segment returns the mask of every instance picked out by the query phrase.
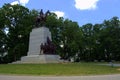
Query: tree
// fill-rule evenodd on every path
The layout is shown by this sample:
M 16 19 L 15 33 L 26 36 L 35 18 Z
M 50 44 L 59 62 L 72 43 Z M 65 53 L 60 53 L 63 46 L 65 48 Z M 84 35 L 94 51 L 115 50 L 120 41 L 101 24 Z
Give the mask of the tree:
M 6 33 L 5 31 L 6 29 L 4 25 L 5 21 L 4 13 L 2 9 L 0 7 L 0 63 L 4 62 L 3 61 L 3 57 L 5 56 L 6 48 L 6 44 L 7 46 L 6 41 L 6 36 L 7 38 Z
M 59 18 L 53 13 L 47 17 L 46 25 L 50 30 L 52 34 L 52 39 L 54 43 L 56 46 L 56 50 L 57 50 L 56 52 L 61 55 L 62 58 L 66 59 L 70 58 L 70 57 L 75 55 L 78 51 L 79 45 L 78 46 L 80 36 L 79 35 L 80 31 L 79 27 L 77 23 L 67 19 L 65 21 L 64 18 L 61 17 Z M 63 49 L 62 51 L 62 48 L 60 46 L 62 42 L 64 46 Z
M 75 56 L 79 51 L 79 43 L 78 45 L 80 38 L 80 30 L 78 25 L 77 22 L 74 22 L 70 20 L 66 19 L 63 24 L 63 29 L 61 33 L 62 37 L 62 40 L 61 41 L 63 42 L 64 48 L 63 46 L 64 50 L 64 53 L 63 58 L 65 58 L 69 59 L 71 57 Z
M 56 53 L 59 54 L 61 53 L 60 43 L 61 41 L 61 32 L 63 28 L 62 29 L 63 22 L 63 18 L 62 17 L 58 18 L 56 14 L 52 13 L 47 17 L 46 24 L 46 26 L 50 29 L 52 37 L 52 41 L 54 44 L 56 48 Z
M 113 18 L 109 20 L 105 20 L 102 24 L 96 24 L 94 25 L 90 23 L 86 24 L 81 27 L 75 22 L 68 19 L 64 19 L 63 17 L 58 18 L 56 14 L 52 13 L 47 17 L 45 25 L 49 28 L 52 34 L 52 42 L 55 44 L 56 48 L 56 53 L 60 54 L 60 56 L 64 59 L 69 59 L 77 55 L 78 58 L 81 58 L 81 60 L 89 61 L 98 60 L 105 60 L 109 61 L 113 59 L 116 60 L 120 60 L 120 34 L 120 22 L 118 17 L 113 17 Z M 0 57 L 1 61 L 0 62 L 12 62 L 17 60 L 21 58 L 21 56 L 23 56 L 27 54 L 28 50 L 29 39 L 29 35 L 32 29 L 35 25 L 35 22 L 37 15 L 40 13 L 36 10 L 31 10 L 31 11 L 27 8 L 24 7 L 20 5 L 14 5 L 6 4 L 1 8 L 0 9 Z M 61 44 L 63 44 L 63 48 L 60 47 Z M 7 52 L 7 54 L 4 53 Z
M 0 30 L 0 63 L 4 62 L 3 61 L 3 57 L 5 56 L 6 48 L 6 36 L 4 31 Z
M 2 27 L 5 29 L 7 28 L 8 29 L 7 38 L 7 49 L 8 55 L 7 53 L 8 62 L 10 62 L 14 61 L 18 59 L 20 59 L 20 57 L 27 54 L 28 48 L 29 38 L 29 34 L 31 30 L 33 25 L 34 25 L 34 21 L 32 20 L 34 20 L 36 15 L 34 15 L 34 12 L 36 11 L 31 11 L 30 13 L 29 9 L 26 8 L 20 5 L 15 5 L 5 4 L 1 9 L 0 7 L 0 12 L 2 15 L 0 17 L 3 17 L 1 18 L 0 19 L 0 21 L 3 21 L 4 18 L 4 20 L 3 25 L 1 22 Z M 24 47 L 26 49 L 21 49 Z M 22 52 L 18 52 L 22 50 L 23 50 Z M 4 16 L 3 14 L 4 12 Z
M 100 41 L 100 37 L 102 28 L 102 24 L 95 24 L 93 27 L 93 38 L 92 36 L 93 40 L 93 45 L 92 43 L 93 47 L 93 57 L 91 57 L 95 60 L 103 60 L 104 59 L 104 55 L 100 48 L 101 44 Z
M 118 18 L 117 17 L 113 17 L 113 18 L 109 20 L 105 20 L 103 23 L 103 28 L 102 33 L 100 37 L 101 41 L 100 41 L 102 45 L 101 46 L 104 53 L 107 61 L 108 61 L 112 60 L 110 59 L 119 60 L 120 54 L 120 49 L 119 51 L 120 46 L 119 48 L 120 40 L 119 42 L 120 38 L 120 35 L 119 37 L 120 31 L 120 22 Z
M 88 61 L 92 60 L 93 47 L 92 43 L 93 45 L 93 25 L 89 23 L 90 24 L 83 25 L 82 32 L 83 30 L 84 42 L 84 58 Z

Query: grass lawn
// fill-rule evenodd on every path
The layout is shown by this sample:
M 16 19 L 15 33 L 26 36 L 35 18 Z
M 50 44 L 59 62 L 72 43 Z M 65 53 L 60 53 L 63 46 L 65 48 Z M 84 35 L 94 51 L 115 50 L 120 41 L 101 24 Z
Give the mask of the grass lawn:
M 66 76 L 77 75 L 75 76 L 84 75 L 96 75 L 111 74 L 120 74 L 120 67 L 113 67 L 113 68 L 109 66 L 97 65 L 99 63 L 61 63 L 57 64 L 0 64 L 0 74 L 8 74 L 23 75 L 44 75 L 49 76 L 47 75 L 60 76 L 64 76 L 62 75 Z

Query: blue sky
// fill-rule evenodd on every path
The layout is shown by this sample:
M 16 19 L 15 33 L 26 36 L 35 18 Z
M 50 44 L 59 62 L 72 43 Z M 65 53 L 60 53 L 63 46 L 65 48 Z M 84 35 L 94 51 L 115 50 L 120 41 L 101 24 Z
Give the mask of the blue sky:
M 4 3 L 11 3 L 12 5 L 16 4 L 20 4 L 32 10 L 33 9 L 34 9 L 38 10 L 43 9 L 45 13 L 48 9 L 49 10 L 56 13 L 59 16 L 57 17 L 62 16 L 65 18 L 67 18 L 73 21 L 79 22 L 78 23 L 80 26 L 85 24 L 87 23 L 91 23 L 93 24 L 98 23 L 102 23 L 106 18 L 106 20 L 110 19 L 114 16 L 116 16 L 120 18 L 120 0 L 0 0 L 0 6 L 1 8 Z

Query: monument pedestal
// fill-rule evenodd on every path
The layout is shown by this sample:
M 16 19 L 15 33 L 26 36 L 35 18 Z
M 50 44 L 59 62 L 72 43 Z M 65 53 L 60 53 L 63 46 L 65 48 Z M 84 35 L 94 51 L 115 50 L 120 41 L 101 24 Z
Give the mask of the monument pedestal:
M 51 55 L 39 53 L 41 52 L 40 48 L 41 50 L 40 46 L 41 44 L 45 44 L 47 40 L 47 38 L 48 36 L 51 41 L 51 33 L 48 28 L 44 27 L 39 27 L 41 28 L 37 28 L 33 29 L 31 33 L 30 32 L 29 50 L 27 56 L 22 57 L 21 60 L 22 61 L 13 62 L 16 63 L 59 63 L 60 61 L 60 56 L 59 55 L 49 54 Z
M 21 62 L 24 63 L 59 63 L 60 62 L 59 58 L 60 59 L 59 55 L 49 55 L 44 54 L 40 55 L 32 55 L 26 56 L 21 58 Z
M 31 55 L 40 55 L 40 51 L 41 49 L 40 48 L 41 44 L 45 44 L 47 42 L 47 38 L 48 36 L 51 41 L 51 33 L 48 28 L 44 27 L 39 27 L 41 28 L 37 28 L 33 29 L 31 33 L 30 32 L 30 37 L 29 41 L 30 39 L 29 43 L 29 47 L 28 56 Z

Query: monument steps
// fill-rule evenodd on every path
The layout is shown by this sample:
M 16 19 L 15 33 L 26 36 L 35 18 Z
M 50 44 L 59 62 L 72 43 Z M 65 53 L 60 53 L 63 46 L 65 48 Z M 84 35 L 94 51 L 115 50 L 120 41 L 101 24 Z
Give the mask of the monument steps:
M 17 64 L 18 62 L 18 64 L 25 63 L 61 63 L 62 61 L 61 59 L 60 61 L 60 56 L 58 55 L 53 55 L 49 54 L 51 55 L 45 54 L 41 54 L 43 55 L 34 55 L 26 56 L 22 57 L 20 61 L 13 62 L 13 64 Z

